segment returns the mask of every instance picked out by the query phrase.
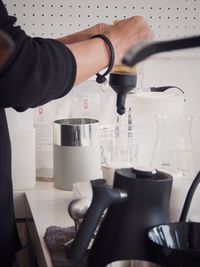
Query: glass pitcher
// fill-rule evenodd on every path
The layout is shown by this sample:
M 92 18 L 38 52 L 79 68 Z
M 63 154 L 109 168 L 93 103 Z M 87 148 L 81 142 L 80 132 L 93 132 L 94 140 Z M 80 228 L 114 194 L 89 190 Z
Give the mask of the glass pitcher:
M 157 136 L 154 148 L 151 164 L 153 168 L 175 174 L 182 178 L 187 179 L 193 179 L 196 174 L 196 168 L 194 152 L 192 145 L 191 131 L 192 121 L 192 116 L 185 115 L 175 116 L 172 115 L 168 116 L 164 115 L 160 115 L 156 117 L 157 119 Z

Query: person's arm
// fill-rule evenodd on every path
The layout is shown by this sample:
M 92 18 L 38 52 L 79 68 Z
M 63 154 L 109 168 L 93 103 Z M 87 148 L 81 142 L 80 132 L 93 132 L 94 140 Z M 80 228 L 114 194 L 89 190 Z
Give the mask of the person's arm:
M 99 39 L 91 39 L 92 36 L 103 33 L 112 26 L 104 23 L 99 23 L 89 28 L 73 34 L 56 39 L 62 43 L 68 46 L 76 57 L 78 67 L 78 71 L 75 84 L 77 84 L 87 79 L 93 75 L 107 66 L 109 61 L 109 51 L 106 45 L 103 40 Z M 96 55 L 100 55 L 100 57 Z
M 153 34 L 143 17 L 137 16 L 116 22 L 113 26 L 108 27 L 104 32 L 104 33 L 110 40 L 113 45 L 115 52 L 115 64 L 120 64 L 124 54 L 132 47 L 140 42 L 148 41 L 153 39 Z M 77 72 L 75 84 L 78 84 L 86 79 L 87 79 L 107 66 L 109 61 L 109 51 L 107 46 L 103 40 L 99 38 L 94 38 L 94 39 L 83 42 L 68 45 L 68 46 L 74 55 L 77 63 Z
M 74 55 L 76 60 L 77 66 L 77 70 L 75 84 L 76 85 L 87 79 L 91 77 L 103 69 L 108 65 L 110 57 L 109 56 L 109 50 L 106 44 L 102 39 L 98 38 L 94 38 L 94 39 L 79 43 L 73 44 L 68 46 Z
M 12 39 L 15 45 L 15 49 L 10 58 L 3 67 L 0 74 L 0 107 L 13 107 L 18 110 L 22 110 L 44 104 L 52 100 L 67 94 L 72 87 L 73 87 L 76 75 L 76 62 L 74 57 L 70 50 L 64 45 L 56 40 L 39 38 L 31 38 L 18 26 L 14 26 L 16 19 L 13 17 L 8 16 L 7 12 L 1 0 L 0 3 L 0 29 L 7 33 Z
M 110 25 L 109 25 L 105 23 L 99 23 L 86 29 L 69 35 L 61 37 L 56 39 L 57 40 L 62 43 L 66 45 L 69 44 L 85 41 L 91 39 L 92 36 L 98 34 L 100 34 L 104 32 L 108 29 L 109 29 Z
M 0 27 L 12 37 L 15 43 L 15 50 L 10 59 L 6 64 L 0 75 L 0 107 L 14 107 L 21 110 L 31 107 L 35 107 L 67 94 L 74 84 L 77 84 L 87 79 L 103 69 L 108 65 L 109 59 L 109 52 L 107 47 L 103 40 L 98 38 L 81 42 L 78 42 L 66 45 L 59 41 L 50 39 L 32 38 L 28 36 L 18 27 L 13 26 L 16 19 L 8 16 L 7 12 L 1 0 L 0 1 Z M 118 22 L 113 26 L 108 27 L 103 33 L 109 38 L 113 45 L 116 57 L 116 64 L 120 63 L 123 55 L 129 48 L 141 41 L 148 40 L 152 38 L 151 32 L 148 26 L 142 17 L 132 17 Z

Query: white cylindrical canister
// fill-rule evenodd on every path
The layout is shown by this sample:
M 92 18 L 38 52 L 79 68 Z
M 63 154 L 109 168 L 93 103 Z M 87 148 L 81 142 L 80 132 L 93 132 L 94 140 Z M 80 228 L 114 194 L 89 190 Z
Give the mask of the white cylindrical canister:
M 6 111 L 10 135 L 12 151 L 12 172 L 13 190 L 21 190 L 34 188 L 36 183 L 36 171 L 35 134 L 35 130 L 33 127 L 33 110 L 30 109 L 22 113 L 9 108 Z
M 66 190 L 72 190 L 74 183 L 80 182 L 84 182 L 102 177 L 100 154 L 99 129 L 99 123 L 97 120 L 84 118 L 73 118 L 69 119 L 58 120 L 54 122 L 54 134 L 53 157 L 53 164 L 54 182 L 54 186 L 59 189 Z

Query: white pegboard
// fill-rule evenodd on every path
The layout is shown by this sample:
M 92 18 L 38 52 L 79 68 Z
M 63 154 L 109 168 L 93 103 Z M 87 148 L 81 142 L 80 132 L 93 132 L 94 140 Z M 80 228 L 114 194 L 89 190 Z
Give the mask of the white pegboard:
M 200 33 L 200 0 L 154 0 L 152 1 L 146 0 L 79 0 L 19 0 L 3 0 L 10 14 L 18 17 L 17 24 L 21 25 L 24 30 L 31 36 L 51 37 L 54 38 L 84 29 L 99 22 L 112 23 L 113 20 L 126 18 L 131 16 L 138 15 L 144 16 L 147 21 L 151 26 L 155 34 L 156 39 L 164 39 L 187 36 L 196 35 Z
M 189 36 L 200 35 L 200 0 L 3 0 L 10 14 L 18 17 L 17 25 L 21 25 L 24 30 L 31 36 L 35 36 L 55 38 L 74 32 L 76 32 L 100 22 L 112 23 L 114 20 L 121 19 L 136 15 L 143 16 L 152 28 L 155 34 L 155 38 L 160 40 L 164 39 Z M 168 61 L 146 61 L 144 86 L 172 85 L 176 85 L 180 87 L 185 91 L 187 98 L 186 104 L 188 114 L 192 114 L 195 117 L 193 134 L 195 143 L 198 144 L 198 155 L 200 155 L 200 146 L 199 135 L 200 131 L 199 106 L 200 93 L 199 86 L 200 82 L 199 67 L 199 62 L 200 51 L 191 55 L 195 57 L 189 62 L 184 60 Z M 37 158 L 41 168 L 46 167 L 48 159 L 52 160 L 52 156 L 46 146 L 41 154 Z M 48 106 L 47 109 L 52 115 L 52 107 Z M 185 57 L 184 51 L 180 57 Z M 69 106 L 65 105 L 66 109 Z

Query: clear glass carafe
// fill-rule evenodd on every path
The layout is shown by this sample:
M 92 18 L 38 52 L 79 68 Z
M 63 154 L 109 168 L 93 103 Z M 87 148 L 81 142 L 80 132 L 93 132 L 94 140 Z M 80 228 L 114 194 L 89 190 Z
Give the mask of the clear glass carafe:
M 162 171 L 170 172 L 177 175 L 182 178 L 189 179 L 193 179 L 196 174 L 196 168 L 194 151 L 192 145 L 191 131 L 192 121 L 192 117 L 187 115 L 175 116 L 163 116 L 157 116 L 157 136 L 156 140 L 153 154 L 152 159 L 152 167 Z

